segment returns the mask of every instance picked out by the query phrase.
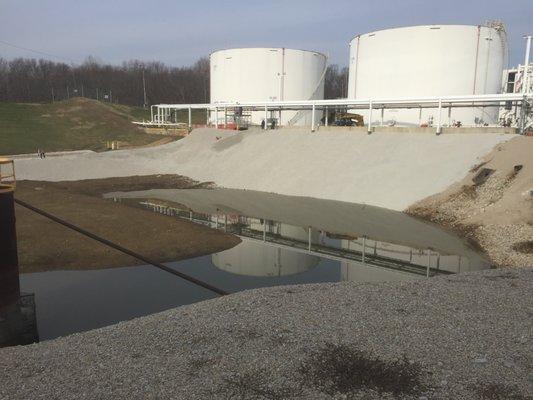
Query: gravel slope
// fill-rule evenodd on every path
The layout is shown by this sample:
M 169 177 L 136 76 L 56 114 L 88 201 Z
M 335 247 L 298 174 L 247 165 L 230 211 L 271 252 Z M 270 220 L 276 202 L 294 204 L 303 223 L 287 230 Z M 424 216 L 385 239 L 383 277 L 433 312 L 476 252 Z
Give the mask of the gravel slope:
M 485 250 L 495 265 L 499 267 L 533 267 L 533 137 L 520 136 L 498 146 L 490 153 L 485 156 L 484 160 L 461 181 L 453 185 L 445 191 L 418 202 L 408 209 L 409 213 L 463 232 L 478 242 Z M 492 173 L 483 181 L 475 183 L 475 177 L 488 171 Z
M 453 183 L 463 179 L 469 169 L 497 145 L 517 136 L 491 133 L 435 135 L 397 132 L 389 133 L 323 132 L 312 133 L 300 130 L 261 131 L 253 130 L 242 133 L 203 128 L 195 130 L 192 134 L 177 142 L 157 147 L 101 153 L 72 155 L 43 159 L 16 159 L 17 179 L 44 180 L 54 181 L 157 174 L 180 174 L 199 181 L 212 181 L 221 187 L 263 191 L 289 195 L 305 196 L 368 204 L 401 211 L 417 201 L 444 190 Z
M 533 395 L 531 368 L 532 359 L 533 271 L 520 269 L 509 271 L 495 270 L 437 278 L 409 283 L 381 284 L 341 283 L 282 287 L 249 291 L 176 309 L 112 326 L 35 345 L 0 350 L 0 399 L 66 399 L 227 398 L 276 399 L 295 398 L 316 399 L 339 398 L 385 399 L 389 398 L 438 399 L 531 399 Z M 410 379 L 401 380 L 394 396 L 388 384 L 395 374 L 404 374 Z

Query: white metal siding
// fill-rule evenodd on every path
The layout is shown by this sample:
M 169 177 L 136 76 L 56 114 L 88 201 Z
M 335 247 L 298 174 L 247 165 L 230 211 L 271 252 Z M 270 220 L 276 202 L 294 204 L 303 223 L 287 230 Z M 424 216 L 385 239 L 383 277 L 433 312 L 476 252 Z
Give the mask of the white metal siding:
M 417 97 L 434 97 L 450 95 L 491 94 L 501 93 L 501 78 L 507 50 L 505 33 L 489 27 L 479 26 L 441 25 L 443 26 L 419 26 L 384 30 L 358 36 L 350 42 L 350 63 L 348 97 L 354 99 Z M 476 118 L 490 124 L 497 123 L 498 108 L 453 109 L 450 116 L 445 108 L 442 113 L 442 121 L 444 125 L 460 120 L 463 125 L 473 125 Z M 415 125 L 428 122 L 432 116 L 435 123 L 438 117 L 436 109 L 385 110 L 384 121 L 393 121 L 405 125 Z M 381 111 L 375 110 L 372 116 L 372 123 L 381 123 Z M 360 112 L 367 118 L 368 113 Z
M 210 57 L 211 79 L 211 103 L 257 101 L 302 100 L 323 99 L 324 93 L 324 73 L 326 66 L 326 57 L 319 53 L 301 50 L 274 48 L 244 48 L 238 49 L 223 50 L 212 53 Z M 297 125 L 305 124 L 310 125 L 311 119 L 309 110 L 298 115 Z M 259 125 L 264 117 L 264 112 L 259 111 L 252 113 L 252 122 Z M 284 111 L 282 115 L 282 124 L 289 122 L 297 112 L 291 111 Z M 317 111 L 316 116 L 317 122 L 323 115 Z M 273 116 L 278 118 L 278 113 L 274 111 Z

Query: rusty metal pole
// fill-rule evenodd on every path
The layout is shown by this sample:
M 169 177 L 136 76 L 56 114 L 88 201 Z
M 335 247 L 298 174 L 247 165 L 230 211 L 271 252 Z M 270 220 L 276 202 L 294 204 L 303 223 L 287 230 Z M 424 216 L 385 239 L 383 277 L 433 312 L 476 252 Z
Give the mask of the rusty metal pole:
M 15 221 L 14 194 L 15 189 L 13 164 L 12 160 L 0 159 L 0 316 L 16 305 L 20 297 L 20 291 L 18 261 Z M 3 175 L 1 167 L 11 164 L 13 173 L 8 175 Z M 11 178 L 13 182 L 2 182 L 7 178 Z

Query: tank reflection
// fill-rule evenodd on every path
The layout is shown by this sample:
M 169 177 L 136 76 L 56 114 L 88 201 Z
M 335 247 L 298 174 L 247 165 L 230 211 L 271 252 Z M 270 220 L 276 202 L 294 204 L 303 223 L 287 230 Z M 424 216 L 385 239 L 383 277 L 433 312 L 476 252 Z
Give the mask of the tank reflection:
M 154 189 L 146 191 L 109 193 L 106 197 L 132 202 L 148 209 L 174 217 L 182 218 L 239 236 L 245 242 L 236 248 L 213 257 L 213 263 L 220 269 L 242 275 L 257 276 L 279 276 L 295 274 L 311 269 L 325 259 L 339 261 L 345 279 L 351 279 L 355 276 L 362 281 L 405 280 L 405 276 L 424 277 L 483 269 L 489 267 L 488 260 L 468 242 L 437 226 L 417 219 L 403 213 L 367 205 L 233 189 L 193 190 Z
M 319 257 L 296 252 L 267 244 L 263 242 L 250 241 L 242 237 L 243 242 L 235 247 L 226 251 L 212 255 L 212 264 L 220 270 L 240 275 L 260 277 L 278 277 L 292 275 L 304 272 L 316 267 L 320 259 Z M 232 218 L 227 222 L 258 234 L 263 233 L 268 236 L 303 242 L 307 242 L 310 236 L 312 243 L 316 243 L 319 238 L 318 232 L 312 229 L 310 235 L 308 229 L 289 225 L 276 222 L 253 218 L 244 218 Z M 212 222 L 217 217 L 211 217 Z

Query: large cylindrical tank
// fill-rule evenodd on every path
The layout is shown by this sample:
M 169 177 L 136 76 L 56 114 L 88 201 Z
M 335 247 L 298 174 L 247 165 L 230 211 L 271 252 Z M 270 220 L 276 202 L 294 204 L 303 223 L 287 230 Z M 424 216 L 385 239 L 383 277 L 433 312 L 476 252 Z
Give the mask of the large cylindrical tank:
M 411 97 L 435 97 L 453 95 L 494 94 L 502 92 L 501 79 L 507 52 L 507 41 L 504 26 L 495 24 L 491 26 L 437 25 L 407 27 L 383 30 L 356 36 L 350 43 L 350 55 L 348 97 L 352 99 L 387 99 Z M 441 121 L 444 126 L 453 124 L 460 121 L 462 125 L 473 125 L 494 124 L 498 122 L 498 107 L 477 108 L 453 108 L 450 113 L 446 107 L 442 112 Z M 420 109 L 406 109 L 384 110 L 383 124 L 417 125 L 437 123 L 438 113 L 436 108 Z M 381 110 L 374 110 L 371 121 L 379 125 L 382 121 Z M 367 124 L 369 115 L 368 111 L 355 111 L 364 116 Z
M 211 103 L 258 101 L 279 101 L 324 99 L 324 79 L 327 66 L 327 57 L 319 52 L 281 48 L 239 48 L 216 51 L 210 55 L 210 89 Z M 283 111 L 279 122 L 279 112 L 274 110 L 269 113 L 268 118 L 274 118 L 282 125 L 311 125 L 311 111 Z M 251 116 L 251 124 L 261 124 L 265 115 L 264 111 L 252 111 Z M 218 112 L 219 123 L 223 123 L 224 113 Z M 322 113 L 317 111 L 315 117 L 317 123 L 322 117 Z M 211 112 L 211 122 L 214 123 L 214 113 Z

